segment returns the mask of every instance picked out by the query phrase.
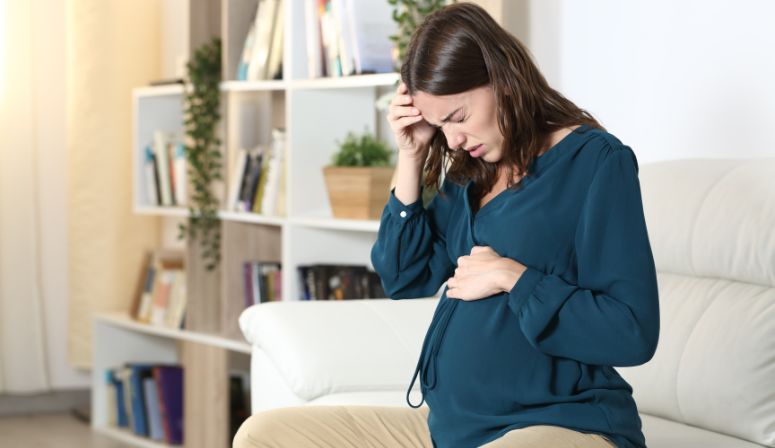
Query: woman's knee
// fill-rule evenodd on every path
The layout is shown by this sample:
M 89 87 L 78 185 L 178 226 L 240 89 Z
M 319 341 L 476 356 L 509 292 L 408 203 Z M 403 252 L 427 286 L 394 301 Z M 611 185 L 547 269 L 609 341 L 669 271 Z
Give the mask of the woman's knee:
M 288 410 L 284 408 L 262 411 L 251 416 L 242 423 L 234 437 L 232 444 L 233 448 L 255 448 L 259 447 L 266 448 L 276 446 L 281 446 L 282 440 L 280 440 L 282 427 L 281 422 L 287 419 Z

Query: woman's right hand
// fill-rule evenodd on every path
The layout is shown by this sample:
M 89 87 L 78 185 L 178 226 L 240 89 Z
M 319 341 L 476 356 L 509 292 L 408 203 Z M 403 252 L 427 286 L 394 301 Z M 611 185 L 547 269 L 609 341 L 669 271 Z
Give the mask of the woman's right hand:
M 419 110 L 413 106 L 411 97 L 405 84 L 400 81 L 396 95 L 390 103 L 387 119 L 394 133 L 400 154 L 405 154 L 422 161 L 426 158 L 430 142 L 435 133 L 436 129 L 425 122 Z

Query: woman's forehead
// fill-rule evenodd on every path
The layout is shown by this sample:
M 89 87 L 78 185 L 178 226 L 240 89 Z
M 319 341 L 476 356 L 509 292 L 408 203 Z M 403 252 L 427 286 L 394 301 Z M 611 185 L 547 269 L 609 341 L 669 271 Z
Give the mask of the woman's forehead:
M 424 92 L 418 92 L 412 96 L 414 106 L 418 108 L 424 115 L 432 117 L 439 121 L 448 114 L 467 104 L 470 93 L 466 92 L 452 95 L 444 95 L 442 96 L 429 94 Z

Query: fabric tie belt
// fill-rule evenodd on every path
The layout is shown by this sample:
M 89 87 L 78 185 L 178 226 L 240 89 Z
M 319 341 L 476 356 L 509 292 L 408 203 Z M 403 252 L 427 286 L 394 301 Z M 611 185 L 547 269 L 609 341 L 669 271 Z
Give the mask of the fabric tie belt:
M 425 391 L 435 388 L 437 370 L 436 361 L 438 352 L 441 346 L 449 322 L 459 300 L 448 299 L 443 295 L 433 317 L 428 331 L 425 337 L 419 359 L 408 390 L 407 389 L 406 400 L 410 407 L 415 408 L 421 407 L 425 400 Z M 421 393 L 422 399 L 419 404 L 413 405 L 410 400 L 410 395 L 419 374 L 420 378 Z

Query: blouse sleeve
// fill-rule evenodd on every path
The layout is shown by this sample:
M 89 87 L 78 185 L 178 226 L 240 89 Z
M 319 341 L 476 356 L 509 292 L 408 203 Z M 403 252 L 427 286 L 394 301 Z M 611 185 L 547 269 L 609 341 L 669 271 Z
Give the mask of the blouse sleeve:
M 517 315 L 522 331 L 533 346 L 549 355 L 573 359 L 590 364 L 618 366 L 632 366 L 646 363 L 655 353 L 659 334 L 659 307 L 656 271 L 644 218 L 636 157 L 629 147 L 623 145 L 610 151 L 595 175 L 583 205 L 574 241 L 578 273 L 578 284 L 572 284 L 557 275 L 549 275 L 529 266 L 508 294 L 509 306 Z
M 433 296 L 454 271 L 454 266 L 447 253 L 446 246 L 446 228 L 452 207 L 454 193 L 445 178 L 441 188 L 447 195 L 443 198 L 437 193 L 425 209 L 422 203 L 422 192 L 425 187 L 420 186 L 420 198 L 412 204 L 405 205 L 395 197 L 394 188 L 390 193 L 388 201 L 382 213 L 377 239 L 371 250 L 371 261 L 381 280 L 383 288 L 388 296 L 393 299 L 419 298 Z

